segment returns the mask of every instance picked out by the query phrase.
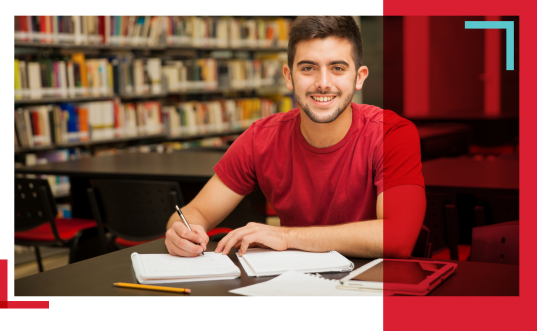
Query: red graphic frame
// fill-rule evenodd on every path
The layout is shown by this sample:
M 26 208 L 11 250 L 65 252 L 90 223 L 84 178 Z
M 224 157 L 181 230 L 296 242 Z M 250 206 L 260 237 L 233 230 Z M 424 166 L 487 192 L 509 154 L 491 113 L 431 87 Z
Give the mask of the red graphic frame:
M 534 325 L 534 299 L 537 292 L 535 283 L 536 265 L 529 263 L 530 257 L 534 250 L 531 244 L 533 235 L 537 232 L 537 223 L 531 221 L 535 215 L 531 212 L 532 198 L 531 189 L 537 186 L 537 177 L 532 167 L 530 142 L 537 141 L 537 133 L 531 126 L 537 119 L 537 114 L 532 109 L 532 80 L 537 74 L 537 67 L 530 65 L 534 61 L 532 57 L 537 51 L 533 38 L 537 33 L 533 18 L 537 12 L 537 6 L 535 2 L 517 0 L 508 2 L 500 1 L 468 0 L 456 0 L 439 2 L 424 0 L 384 0 L 384 16 L 500 16 L 520 16 L 520 88 L 519 92 L 520 104 L 520 144 L 523 151 L 520 155 L 520 198 L 520 296 L 513 297 L 384 297 L 384 330 L 391 330 L 507 330 L 520 327 Z
M 8 271 L 7 260 L 3 259 L 5 260 L 0 260 L 0 309 L 49 309 L 49 301 L 8 301 Z

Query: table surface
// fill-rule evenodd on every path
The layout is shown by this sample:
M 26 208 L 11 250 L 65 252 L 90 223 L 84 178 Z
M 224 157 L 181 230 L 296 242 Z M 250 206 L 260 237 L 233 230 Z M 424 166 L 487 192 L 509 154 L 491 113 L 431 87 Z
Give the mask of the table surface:
M 119 288 L 112 286 L 116 282 L 137 283 L 133 270 L 130 256 L 133 252 L 159 254 L 167 253 L 163 238 L 148 243 L 125 249 L 34 275 L 19 279 L 15 281 L 15 296 L 156 296 L 185 295 L 175 293 Z M 515 296 L 519 294 L 519 266 L 461 261 L 451 261 L 458 264 L 456 271 L 441 285 L 430 293 L 431 296 Z M 193 296 L 231 296 L 230 290 L 266 281 L 274 277 L 248 277 L 232 249 L 229 255 L 231 259 L 241 270 L 240 278 L 229 280 L 178 283 L 165 285 L 192 289 Z M 349 273 L 322 273 L 323 278 L 340 279 Z M 357 268 L 371 261 L 371 259 L 350 258 Z M 209 242 L 208 251 L 213 251 L 217 243 Z
M 423 166 L 422 171 L 427 189 L 438 188 L 456 193 L 464 193 L 487 194 L 496 191 L 495 194 L 518 194 L 519 188 L 519 160 L 505 159 L 485 160 L 481 161 L 469 159 L 451 158 L 440 158 L 433 160 L 423 162 Z
M 214 175 L 213 168 L 226 152 L 220 151 L 182 151 L 168 154 L 152 153 L 128 153 L 116 155 L 88 158 L 72 161 L 53 163 L 19 168 L 15 168 L 15 173 L 49 174 L 54 175 L 63 175 L 85 177 L 114 178 L 132 178 L 157 180 L 161 179 L 168 180 L 172 178 L 187 181 L 205 181 Z

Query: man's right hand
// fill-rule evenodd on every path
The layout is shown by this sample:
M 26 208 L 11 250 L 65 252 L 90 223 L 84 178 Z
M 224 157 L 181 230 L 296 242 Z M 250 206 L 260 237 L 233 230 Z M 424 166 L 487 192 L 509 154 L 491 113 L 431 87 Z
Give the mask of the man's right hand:
M 194 257 L 200 255 L 207 248 L 207 244 L 209 240 L 204 228 L 200 225 L 194 224 L 189 224 L 192 230 L 191 232 L 180 220 L 173 223 L 166 233 L 165 243 L 169 254 L 177 256 Z M 194 244 L 199 242 L 200 246 Z

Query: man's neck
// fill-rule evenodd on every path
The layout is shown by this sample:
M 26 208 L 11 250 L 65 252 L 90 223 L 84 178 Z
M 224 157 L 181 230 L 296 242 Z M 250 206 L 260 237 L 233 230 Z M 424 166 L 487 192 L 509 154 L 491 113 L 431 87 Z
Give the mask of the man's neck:
M 344 138 L 351 126 L 352 122 L 352 108 L 350 104 L 338 117 L 337 119 L 330 123 L 318 123 L 314 122 L 306 115 L 304 111 L 300 110 L 301 122 L 300 127 L 302 135 L 311 146 L 318 148 L 324 148 L 332 146 L 338 143 Z

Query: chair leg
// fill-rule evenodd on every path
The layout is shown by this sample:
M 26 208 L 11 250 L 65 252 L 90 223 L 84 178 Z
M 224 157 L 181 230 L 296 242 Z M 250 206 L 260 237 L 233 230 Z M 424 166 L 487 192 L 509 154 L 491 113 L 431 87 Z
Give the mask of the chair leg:
M 34 251 L 38 265 L 39 272 L 43 272 L 44 271 L 42 263 L 40 251 L 38 246 L 34 246 Z

